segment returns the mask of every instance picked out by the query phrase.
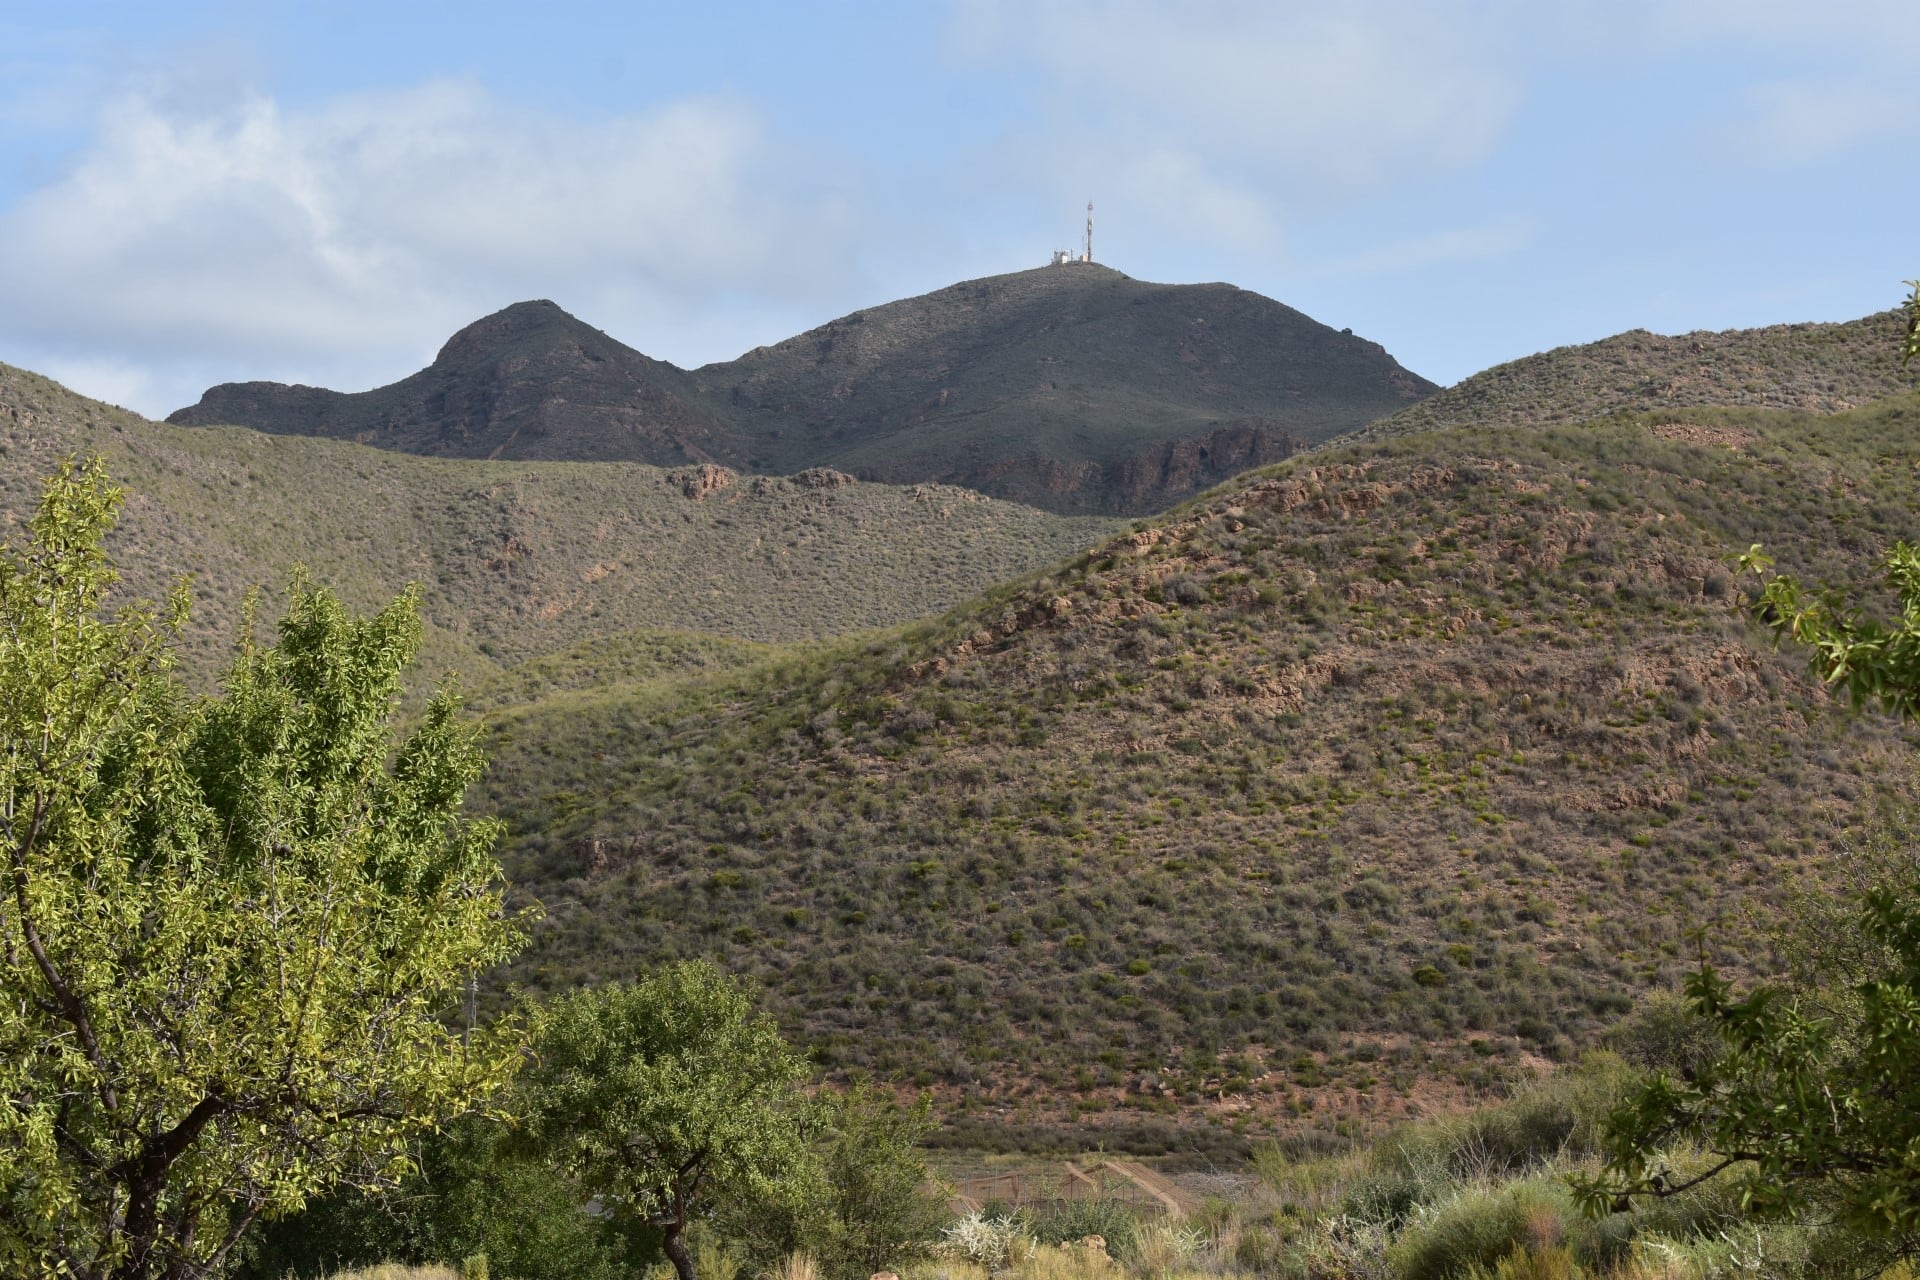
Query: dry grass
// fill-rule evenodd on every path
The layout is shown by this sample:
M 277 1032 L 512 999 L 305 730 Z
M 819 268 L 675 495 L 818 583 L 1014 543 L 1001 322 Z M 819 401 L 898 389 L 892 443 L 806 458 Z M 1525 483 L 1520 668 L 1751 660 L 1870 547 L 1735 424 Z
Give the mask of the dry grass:
M 798 1251 L 787 1255 L 760 1276 L 760 1280 L 819 1280 L 819 1267 L 813 1255 L 804 1251 Z
M 1037 1247 L 1015 1271 L 1020 1280 L 1126 1280 L 1128 1271 L 1103 1250 L 1079 1244 Z

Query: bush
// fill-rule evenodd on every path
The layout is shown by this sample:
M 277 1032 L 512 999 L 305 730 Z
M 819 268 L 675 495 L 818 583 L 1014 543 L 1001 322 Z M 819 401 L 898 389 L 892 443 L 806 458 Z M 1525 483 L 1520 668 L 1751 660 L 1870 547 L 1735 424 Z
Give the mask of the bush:
M 1627 1062 L 1647 1070 L 1664 1071 L 1685 1078 L 1717 1059 L 1721 1043 L 1713 1024 L 1693 1011 L 1686 1000 L 1670 991 L 1651 994 L 1607 1036 L 1610 1044 Z
M 786 1181 L 784 1200 L 746 1199 L 727 1207 L 720 1220 L 721 1231 L 743 1244 L 754 1259 L 765 1262 L 804 1251 L 829 1276 L 869 1274 L 925 1256 L 949 1217 L 942 1197 L 929 1189 L 928 1170 L 919 1144 L 931 1128 L 929 1099 L 923 1097 L 911 1108 L 902 1107 L 885 1090 L 861 1084 L 843 1094 L 824 1090 L 812 1103 L 806 1138 L 820 1176 Z
M 1117 1259 L 1130 1259 L 1134 1256 L 1137 1237 L 1137 1222 L 1131 1209 L 1122 1202 L 1109 1198 L 1097 1198 L 1063 1203 L 1031 1218 L 1030 1229 L 1035 1240 L 1042 1245 L 1070 1244 L 1091 1234 L 1105 1238 L 1109 1254 Z
M 948 1254 L 994 1271 L 1004 1270 L 1031 1255 L 1035 1246 L 1021 1222 L 1012 1217 L 988 1217 L 976 1212 L 954 1222 L 943 1231 L 941 1247 Z
M 500 1127 L 472 1118 L 427 1139 L 420 1157 L 420 1170 L 392 1195 L 381 1197 L 349 1191 L 312 1201 L 304 1212 L 263 1227 L 235 1274 L 243 1280 L 280 1280 L 287 1276 L 329 1276 L 339 1267 L 389 1262 L 422 1264 L 485 1255 L 493 1272 L 520 1280 L 616 1280 L 659 1258 L 656 1230 L 626 1231 L 587 1210 L 587 1195 L 573 1182 L 539 1158 L 521 1159 L 504 1154 Z
M 1475 1269 L 1490 1270 L 1522 1246 L 1546 1248 L 1560 1244 L 1568 1221 L 1575 1217 L 1570 1192 L 1557 1182 L 1532 1179 L 1501 1188 L 1469 1187 L 1412 1223 L 1387 1252 L 1397 1274 L 1405 1280 L 1454 1280 L 1471 1275 Z

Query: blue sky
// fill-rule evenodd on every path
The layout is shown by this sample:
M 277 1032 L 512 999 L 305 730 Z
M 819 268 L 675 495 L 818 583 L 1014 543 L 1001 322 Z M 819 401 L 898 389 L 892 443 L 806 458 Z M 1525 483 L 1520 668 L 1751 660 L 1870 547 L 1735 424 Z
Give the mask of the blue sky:
M 1854 317 L 1895 304 L 1920 265 L 1920 5 L 1907 0 L 1560 0 L 1352 0 L 1346 3 L 954 0 L 913 4 L 306 3 L 32 4 L 0 2 L 0 358 L 156 416 L 193 400 L 212 381 L 263 378 L 362 389 L 418 369 L 460 325 L 520 298 L 547 297 L 644 352 L 688 366 L 729 357 L 857 308 L 976 276 L 1035 266 L 1077 241 L 1086 200 L 1097 202 L 1096 257 L 1143 280 L 1228 280 L 1380 341 L 1410 368 L 1445 383 L 1513 357 L 1638 326 L 1667 332 Z

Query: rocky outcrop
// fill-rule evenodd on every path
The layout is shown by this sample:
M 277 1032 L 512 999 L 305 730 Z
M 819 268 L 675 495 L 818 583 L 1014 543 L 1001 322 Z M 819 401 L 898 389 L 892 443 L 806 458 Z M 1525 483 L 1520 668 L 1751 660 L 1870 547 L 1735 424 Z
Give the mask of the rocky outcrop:
M 856 477 L 840 471 L 824 467 L 816 467 L 803 470 L 790 477 L 794 483 L 804 488 L 821 489 L 829 489 L 845 487 L 857 483 Z
M 1128 457 L 1114 469 L 1111 485 L 1124 509 L 1143 510 L 1163 509 L 1186 496 L 1207 489 L 1247 470 L 1287 459 L 1310 443 L 1272 420 L 1249 419 L 1230 423 L 1205 434 L 1167 442 Z
M 697 467 L 675 473 L 674 478 L 684 496 L 697 501 L 729 487 L 737 480 L 737 473 L 726 468 L 711 464 L 704 464 Z

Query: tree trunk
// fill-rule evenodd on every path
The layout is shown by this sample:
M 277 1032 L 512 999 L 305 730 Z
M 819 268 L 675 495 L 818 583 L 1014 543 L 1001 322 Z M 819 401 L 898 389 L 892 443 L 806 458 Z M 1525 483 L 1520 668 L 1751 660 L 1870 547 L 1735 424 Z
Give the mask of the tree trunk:
M 685 1223 L 683 1218 L 676 1218 L 665 1225 L 662 1246 L 665 1253 L 674 1266 L 678 1280 L 696 1280 L 693 1262 L 682 1238 Z

